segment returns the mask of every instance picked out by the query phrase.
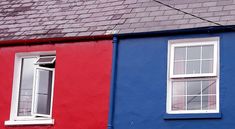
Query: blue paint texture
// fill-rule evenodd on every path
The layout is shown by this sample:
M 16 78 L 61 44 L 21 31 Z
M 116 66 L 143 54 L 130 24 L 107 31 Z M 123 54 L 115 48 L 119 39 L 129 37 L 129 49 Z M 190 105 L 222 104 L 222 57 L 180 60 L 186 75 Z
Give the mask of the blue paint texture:
M 227 33 L 203 34 L 170 36 L 158 37 L 127 38 L 119 39 L 118 50 L 115 85 L 116 85 L 115 94 L 113 121 L 113 128 L 116 129 L 199 129 L 235 129 L 235 33 L 231 32 Z M 205 117 L 194 119 L 164 119 L 166 112 L 166 98 L 167 76 L 167 54 L 168 40 L 188 38 L 201 38 L 204 37 L 220 37 L 220 114 L 213 114 L 220 119 L 213 119 L 206 115 L 204 115 Z

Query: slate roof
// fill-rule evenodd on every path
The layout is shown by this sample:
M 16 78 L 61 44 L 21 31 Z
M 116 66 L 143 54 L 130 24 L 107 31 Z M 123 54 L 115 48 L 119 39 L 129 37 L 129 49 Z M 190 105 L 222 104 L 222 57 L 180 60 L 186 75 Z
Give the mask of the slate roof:
M 162 5 L 151 0 L 0 0 L 0 40 L 32 39 L 44 38 L 63 37 L 85 36 L 96 35 L 101 35 L 115 33 L 125 33 L 142 32 L 166 30 L 189 28 L 212 26 L 217 26 L 207 22 Z M 235 25 L 235 0 L 160 0 L 160 1 L 187 12 L 224 25 Z

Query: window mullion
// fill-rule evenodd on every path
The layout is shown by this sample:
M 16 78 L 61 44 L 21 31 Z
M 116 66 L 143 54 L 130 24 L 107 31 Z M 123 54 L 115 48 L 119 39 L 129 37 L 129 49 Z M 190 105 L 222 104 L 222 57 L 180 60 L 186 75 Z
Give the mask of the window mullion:
M 202 74 L 202 45 L 200 48 L 200 64 L 199 69 L 200 67 L 199 71 L 200 69 L 200 74 Z
M 187 72 L 186 69 L 187 71 L 187 62 L 188 64 L 187 60 L 188 56 L 187 55 L 188 51 L 188 47 L 186 47 L 186 51 L 185 54 L 186 52 L 185 61 L 185 65 L 184 63 L 185 67 L 184 73 L 186 76 Z
M 188 93 L 187 89 L 188 85 L 186 80 L 185 85 L 186 90 L 185 101 L 186 99 L 185 106 L 186 106 L 185 109 L 186 111 L 188 109 L 187 105 L 188 101 Z
M 201 111 L 202 109 L 202 81 L 200 81 L 200 85 L 201 91 L 200 95 L 201 99 Z

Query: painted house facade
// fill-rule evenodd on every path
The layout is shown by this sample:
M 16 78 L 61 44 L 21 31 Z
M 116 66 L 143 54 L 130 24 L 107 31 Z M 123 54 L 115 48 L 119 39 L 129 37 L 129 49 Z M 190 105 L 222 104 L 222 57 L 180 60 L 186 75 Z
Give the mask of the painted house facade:
M 86 1 L 74 0 L 40 0 L 2 0 L 0 4 L 0 60 L 1 64 L 0 75 L 0 94 L 1 98 L 0 107 L 0 128 L 7 129 L 62 129 L 66 128 L 79 129 L 141 129 L 145 128 L 154 129 L 179 129 L 183 128 L 194 129 L 199 127 L 207 129 L 229 129 L 235 127 L 232 117 L 235 115 L 234 106 L 231 102 L 234 95 L 232 86 L 234 45 L 233 46 L 235 17 L 234 10 L 235 0 L 222 1 L 216 0 L 189 0 L 185 1 L 165 0 L 160 1 L 152 0 L 90 0 Z
M 107 118 L 108 110 L 110 70 L 111 70 L 111 49 L 112 51 L 111 41 L 107 40 L 99 40 L 101 41 L 75 42 L 55 45 L 51 44 L 47 45 L 19 46 L 1 48 L 1 58 L 3 65 L 7 67 L 6 69 L 1 69 L 1 85 L 4 90 L 1 92 L 2 98 L 1 108 L 2 112 L 1 123 L 2 123 L 1 128 L 35 128 L 58 128 L 106 128 Z M 46 61 L 51 61 L 51 57 L 53 57 L 53 63 Z M 94 62 L 89 62 L 91 58 Z M 98 53 L 100 57 L 96 57 Z
M 235 56 L 234 49 L 234 32 L 213 32 L 213 29 L 207 28 L 209 32 L 194 34 L 192 29 L 182 33 L 183 34 L 163 35 L 161 33 L 141 34 L 137 36 L 127 35 L 117 36 L 118 40 L 116 47 L 116 64 L 114 68 L 113 93 L 112 125 L 114 129 L 132 128 L 139 129 L 147 128 L 154 129 L 180 129 L 184 128 L 191 129 L 195 129 L 199 127 L 202 129 L 225 129 L 235 127 L 233 120 L 235 113 L 232 109 L 235 108 L 234 104 L 229 103 L 230 99 L 234 97 L 234 88 L 230 87 L 234 85 L 232 81 L 234 69 L 233 62 L 227 59 Z

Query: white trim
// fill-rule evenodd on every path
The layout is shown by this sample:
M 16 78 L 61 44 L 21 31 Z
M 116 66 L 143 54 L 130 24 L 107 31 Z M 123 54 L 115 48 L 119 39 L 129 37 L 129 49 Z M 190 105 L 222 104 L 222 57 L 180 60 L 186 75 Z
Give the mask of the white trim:
M 26 122 L 32 123 L 31 121 L 35 122 L 36 121 L 40 120 L 40 122 L 45 121 L 47 124 L 48 123 L 47 121 L 52 120 L 50 117 L 50 119 L 46 118 L 48 120 L 46 121 L 44 120 L 46 119 L 44 118 L 36 118 L 32 116 L 17 116 L 18 108 L 19 92 L 21 76 L 22 64 L 22 59 L 25 58 L 31 58 L 35 57 L 35 58 L 41 55 L 54 55 L 57 53 L 54 51 L 41 51 L 39 52 L 27 52 L 17 53 L 15 56 L 14 70 L 13 83 L 12 93 L 11 104 L 10 116 L 10 120 L 6 121 L 5 122 L 5 123 L 10 125 L 11 124 L 18 124 L 18 122 L 20 126 L 21 121 L 25 121 L 22 123 L 28 123 Z M 54 86 L 52 88 L 52 100 L 53 102 L 53 98 Z M 53 78 L 54 76 L 54 71 L 53 73 Z M 51 105 L 51 109 L 52 111 L 52 107 Z M 51 123 L 50 121 L 49 124 Z M 54 81 L 53 84 L 54 85 Z M 36 123 L 38 123 L 37 121 Z
M 171 114 L 180 114 L 199 113 L 219 113 L 220 109 L 219 104 L 219 62 L 219 37 L 213 37 L 209 38 L 203 38 L 185 39 L 169 40 L 168 43 L 168 55 L 167 72 L 167 76 L 168 80 L 167 81 L 167 86 L 166 113 Z M 206 79 L 204 80 L 212 79 L 216 80 L 216 109 L 214 110 L 188 110 L 172 111 L 172 81 L 192 80 L 203 80 Z M 214 47 L 214 53 L 213 58 L 214 62 L 213 67 L 213 73 L 193 74 L 173 75 L 173 71 L 174 53 L 174 48 L 180 46 L 184 47 L 187 46 L 202 46 L 205 45 L 213 45 Z M 187 105 L 187 101 L 186 99 L 186 103 Z
M 207 73 L 203 73 L 201 74 L 192 74 L 178 75 L 172 75 L 170 78 L 174 79 L 179 78 L 188 78 L 201 77 L 216 77 L 217 76 L 216 73 L 211 73 L 213 74 Z M 173 71 L 173 70 L 172 69 L 172 71 Z
M 18 101 L 19 93 L 20 79 L 21 69 L 22 63 L 22 59 L 20 58 L 16 55 L 15 58 L 14 70 L 13 83 L 12 94 L 11 105 L 10 116 L 10 120 L 14 120 L 15 119 L 17 115 Z
M 180 110 L 178 111 L 171 111 L 166 113 L 171 114 L 191 114 L 204 113 L 219 113 L 219 111 L 215 110 Z
M 43 55 L 55 55 L 56 53 L 56 51 L 40 51 L 36 52 L 21 52 L 16 54 L 17 57 L 22 57 L 20 58 L 25 57 L 23 58 L 28 57 L 33 57 Z
M 28 121 L 24 120 L 26 121 L 20 120 L 22 121 L 18 120 L 20 121 L 10 121 L 12 120 L 6 121 L 5 120 L 4 125 L 7 126 L 22 125 L 53 125 L 54 123 L 54 119 L 46 119 L 44 120 L 26 120 Z
M 187 43 L 185 44 L 190 43 L 194 43 L 205 42 L 209 42 L 213 41 L 211 42 L 218 41 L 221 39 L 218 37 L 206 37 L 204 38 L 191 38 L 179 39 L 169 40 L 168 43 L 172 44 L 176 44 L 181 43 L 179 44 L 183 43 Z

